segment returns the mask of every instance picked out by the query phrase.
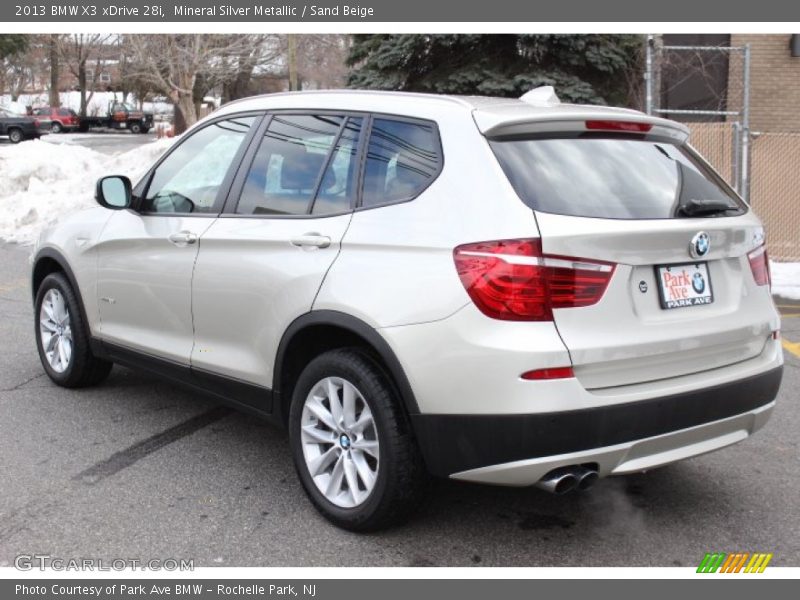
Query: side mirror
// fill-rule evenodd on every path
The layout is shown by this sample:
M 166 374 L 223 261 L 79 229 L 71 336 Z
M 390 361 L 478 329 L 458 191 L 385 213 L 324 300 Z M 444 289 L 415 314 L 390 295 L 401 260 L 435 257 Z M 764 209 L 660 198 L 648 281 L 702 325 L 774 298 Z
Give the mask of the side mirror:
M 107 176 L 99 179 L 96 186 L 96 191 L 95 200 L 102 206 L 106 208 L 117 210 L 128 208 L 131 204 L 132 196 L 132 187 L 130 179 L 125 176 Z

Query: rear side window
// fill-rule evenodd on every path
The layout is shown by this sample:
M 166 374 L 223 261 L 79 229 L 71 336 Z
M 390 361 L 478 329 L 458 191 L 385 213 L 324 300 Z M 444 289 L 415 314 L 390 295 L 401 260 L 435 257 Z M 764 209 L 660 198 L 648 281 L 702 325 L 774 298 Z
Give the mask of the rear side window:
M 367 154 L 363 187 L 362 206 L 369 206 L 409 200 L 415 197 L 435 179 L 441 169 L 442 159 L 438 133 L 434 124 L 429 122 L 396 120 L 385 118 L 375 118 L 372 123 Z
M 353 188 L 354 157 L 362 119 L 348 119 L 344 116 L 328 115 L 278 115 L 273 117 L 260 144 L 249 170 L 236 209 L 236 214 L 259 215 L 302 215 L 310 213 L 313 205 L 317 214 L 335 212 L 349 209 Z
M 57 111 L 58 116 L 71 116 L 71 112 L 69 109 L 61 108 Z
M 527 206 L 538 211 L 566 215 L 618 219 L 660 219 L 685 217 L 688 208 L 699 206 L 716 207 L 714 211 L 707 211 L 701 216 L 733 216 L 744 213 L 747 208 L 715 173 L 687 148 L 668 143 L 644 139 L 581 137 L 572 138 L 490 141 L 491 146 L 512 186 Z

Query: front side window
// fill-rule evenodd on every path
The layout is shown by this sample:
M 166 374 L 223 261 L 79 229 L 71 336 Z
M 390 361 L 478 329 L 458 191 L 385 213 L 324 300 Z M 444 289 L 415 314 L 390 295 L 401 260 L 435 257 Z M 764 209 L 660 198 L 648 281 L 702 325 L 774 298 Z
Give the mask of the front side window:
M 156 169 L 152 176 L 142 203 L 141 211 L 149 213 L 217 213 L 221 186 L 246 136 L 256 117 L 248 116 L 231 118 L 213 123 L 194 133 L 177 147 Z
M 288 215 L 329 214 L 349 209 L 354 187 L 355 157 L 362 119 L 333 115 L 291 115 L 277 114 L 271 120 L 249 169 L 236 210 L 237 215 Z
M 370 206 L 412 199 L 428 186 L 438 174 L 441 166 L 441 151 L 437 132 L 433 123 L 404 121 L 385 118 L 375 118 L 372 124 L 369 141 L 364 180 L 362 206 Z

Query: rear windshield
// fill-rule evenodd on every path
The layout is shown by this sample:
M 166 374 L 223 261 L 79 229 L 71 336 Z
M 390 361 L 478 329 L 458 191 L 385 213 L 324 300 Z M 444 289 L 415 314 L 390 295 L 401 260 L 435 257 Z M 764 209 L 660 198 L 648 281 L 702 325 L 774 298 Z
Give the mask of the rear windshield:
M 604 137 L 569 137 L 553 139 L 493 140 L 490 144 L 506 175 L 519 196 L 529 207 L 538 211 L 566 215 L 618 219 L 652 219 L 733 216 L 745 213 L 746 207 L 730 188 L 688 148 L 654 140 Z

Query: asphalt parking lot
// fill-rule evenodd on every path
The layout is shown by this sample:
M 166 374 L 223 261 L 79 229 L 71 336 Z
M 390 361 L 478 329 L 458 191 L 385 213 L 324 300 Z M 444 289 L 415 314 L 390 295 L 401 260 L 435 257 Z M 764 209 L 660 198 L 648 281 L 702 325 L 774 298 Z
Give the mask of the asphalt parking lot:
M 49 134 L 42 136 L 41 140 L 48 143 L 74 145 L 80 145 L 105 154 L 114 154 L 126 151 L 156 139 L 155 133 L 141 134 L 136 135 L 126 131 L 102 130 L 93 130 L 87 133 L 69 133 Z M 12 145 L 7 137 L 0 137 L 0 145 Z
M 357 535 L 338 530 L 315 513 L 295 478 L 285 433 L 253 418 L 220 407 L 148 376 L 118 367 L 101 387 L 77 391 L 55 388 L 44 375 L 34 347 L 31 303 L 28 287 L 28 248 L 0 243 L 0 337 L 4 354 L 0 368 L 0 566 L 10 566 L 18 554 L 42 553 L 65 558 L 192 559 L 201 566 L 696 566 L 707 551 L 773 551 L 773 566 L 800 566 L 800 522 L 797 511 L 800 483 L 796 473 L 800 456 L 800 359 L 787 350 L 784 380 L 775 415 L 760 434 L 734 447 L 637 476 L 602 480 L 591 492 L 555 497 L 534 489 L 506 489 L 438 482 L 421 512 L 407 525 L 381 534 Z M 782 301 L 786 315 L 783 330 L 787 346 L 800 341 L 800 306 Z

